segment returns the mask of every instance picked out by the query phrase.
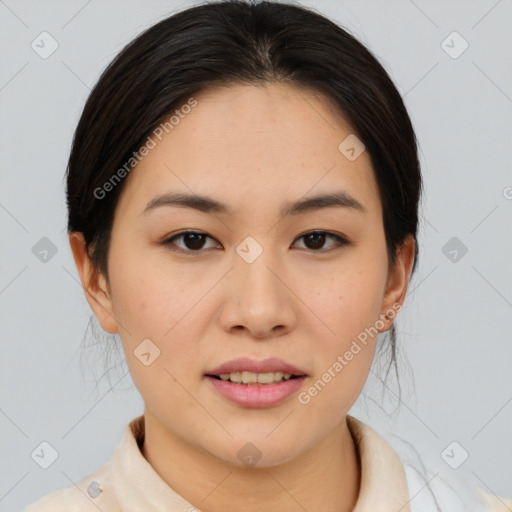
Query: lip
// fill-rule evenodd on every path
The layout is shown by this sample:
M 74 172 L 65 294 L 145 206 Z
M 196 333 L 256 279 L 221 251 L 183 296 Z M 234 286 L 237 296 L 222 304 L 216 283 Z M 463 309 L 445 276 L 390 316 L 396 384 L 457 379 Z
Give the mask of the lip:
M 278 405 L 297 392 L 303 384 L 307 377 L 303 376 L 272 384 L 251 384 L 233 383 L 229 381 L 224 381 L 211 376 L 206 376 L 206 380 L 210 383 L 214 390 L 230 401 L 242 407 L 253 408 L 264 408 Z
M 300 368 L 288 363 L 281 359 L 272 357 L 259 361 L 245 357 L 229 361 L 205 373 L 206 376 L 214 375 L 218 376 L 221 374 L 246 371 L 250 372 L 259 373 L 278 372 L 289 373 L 296 376 L 308 376 L 306 372 Z

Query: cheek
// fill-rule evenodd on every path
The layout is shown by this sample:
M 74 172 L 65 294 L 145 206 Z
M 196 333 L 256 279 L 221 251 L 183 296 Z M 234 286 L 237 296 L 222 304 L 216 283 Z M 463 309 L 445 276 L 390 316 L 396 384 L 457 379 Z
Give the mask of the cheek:
M 313 301 L 312 309 L 319 312 L 319 316 L 331 330 L 331 338 L 337 340 L 340 345 L 345 344 L 367 328 L 375 323 L 379 316 L 382 303 L 385 279 L 386 277 L 383 265 L 369 266 L 363 260 L 331 272 L 336 276 L 329 279 L 326 287 L 317 286 L 316 292 L 310 295 Z
M 134 257 L 131 259 L 125 258 L 116 266 L 112 275 L 113 287 L 116 291 L 114 306 L 116 316 L 126 328 L 128 337 L 139 336 L 162 338 L 180 318 L 184 316 L 190 308 L 189 303 L 199 292 L 197 283 L 187 283 L 178 271 L 171 272 L 160 265 L 156 265 L 142 258 L 138 259 Z
M 319 337 L 319 330 L 314 337 L 315 363 L 315 372 L 310 384 L 298 398 L 298 402 L 308 410 L 311 418 L 321 418 L 320 422 L 326 422 L 333 428 L 341 421 L 359 395 L 368 376 L 374 356 L 378 332 L 373 328 L 380 312 L 382 283 L 381 272 L 377 269 L 371 270 L 367 267 L 363 270 L 341 272 L 331 282 L 328 289 L 323 293 L 317 292 L 313 295 L 315 299 L 314 309 L 322 312 L 322 320 L 329 328 L 323 327 L 324 334 Z
M 196 315 L 200 308 L 194 308 L 198 296 L 201 297 L 200 285 L 184 286 L 169 275 L 164 279 L 151 265 L 132 267 L 128 261 L 118 267 L 116 285 L 115 315 L 122 324 L 122 338 L 126 359 L 131 375 L 145 402 L 152 410 L 157 411 L 165 404 L 176 403 L 184 410 L 194 407 L 194 402 L 181 386 L 191 387 L 186 383 L 193 375 L 193 371 L 197 365 L 197 349 L 193 341 L 198 324 Z M 138 268 L 138 272 L 130 272 L 129 268 Z M 124 279 L 129 274 L 131 279 Z
M 322 290 L 318 288 L 311 296 L 313 310 L 318 311 L 323 323 L 321 336 L 316 331 L 315 341 L 315 375 L 311 387 L 306 390 L 302 403 L 308 403 L 311 411 L 315 410 L 323 418 L 322 408 L 338 412 L 331 417 L 334 426 L 344 412 L 342 404 L 352 404 L 357 398 L 367 378 L 373 360 L 378 333 L 374 324 L 379 318 L 383 288 L 386 276 L 384 264 L 371 264 L 361 257 L 342 267 L 328 281 L 328 286 Z
M 161 272 L 160 267 L 146 263 L 142 264 L 126 260 L 116 268 L 112 276 L 113 287 L 116 291 L 114 307 L 116 317 L 122 325 L 120 329 L 127 360 L 134 379 L 143 387 L 147 386 L 152 379 L 155 389 L 168 388 L 169 380 L 173 374 L 181 381 L 185 377 L 190 378 L 190 369 L 197 366 L 197 344 L 193 341 L 199 338 L 209 313 L 204 308 L 208 303 L 208 297 L 203 297 L 215 282 L 208 278 L 198 280 L 195 272 L 195 280 L 177 271 L 173 272 Z M 158 356 L 147 368 L 137 359 L 138 347 L 147 338 L 158 348 L 152 348 Z M 153 381 L 162 378 L 167 384 L 161 387 Z M 132 272 L 133 267 L 138 271 Z M 151 367 L 151 372 L 146 371 Z M 148 389 L 153 394 L 153 389 Z

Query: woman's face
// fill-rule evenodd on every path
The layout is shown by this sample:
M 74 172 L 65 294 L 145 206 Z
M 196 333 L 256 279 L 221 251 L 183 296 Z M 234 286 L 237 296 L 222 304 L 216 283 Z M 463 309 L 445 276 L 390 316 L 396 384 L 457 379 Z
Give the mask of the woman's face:
M 412 263 L 413 243 L 407 245 L 395 271 L 389 273 L 380 199 L 369 155 L 353 142 L 351 129 L 322 97 L 281 83 L 263 86 L 240 85 L 210 89 L 194 97 L 198 103 L 159 139 L 153 135 L 156 144 L 128 176 L 116 209 L 108 258 L 110 292 L 90 303 L 105 330 L 120 333 L 130 371 L 150 414 L 168 433 L 229 463 L 246 464 L 245 451 L 259 458 L 259 467 L 289 461 L 322 441 L 345 421 L 346 414 L 360 393 L 369 372 L 377 339 L 371 327 L 386 332 L 392 325 L 382 317 L 403 300 Z M 267 370 L 291 374 L 282 364 L 292 365 L 301 377 L 272 384 L 233 383 L 208 375 L 241 371 L 252 368 L 235 362 L 233 368 L 214 370 L 240 357 L 259 363 L 271 357 L 282 361 L 257 368 L 260 380 L 284 378 Z M 148 208 L 149 203 L 165 193 L 204 196 L 225 206 L 216 209 L 198 201 L 198 208 L 161 201 Z M 330 201 L 306 202 L 322 194 L 338 194 L 338 205 Z M 307 205 L 285 213 L 293 203 Z M 180 236 L 186 230 L 202 234 Z

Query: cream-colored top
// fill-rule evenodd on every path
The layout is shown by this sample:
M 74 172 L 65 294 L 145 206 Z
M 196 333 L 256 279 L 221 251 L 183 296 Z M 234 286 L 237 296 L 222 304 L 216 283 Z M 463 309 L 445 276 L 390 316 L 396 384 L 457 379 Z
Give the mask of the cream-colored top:
M 147 512 L 151 511 L 172 512 L 198 512 L 200 511 L 179 495 L 162 479 L 145 458 L 141 451 L 144 438 L 144 416 L 140 416 L 129 422 L 119 445 L 115 450 L 111 460 L 73 486 L 56 490 L 42 497 L 26 508 L 24 512 L 99 512 Z M 427 509 L 421 507 L 416 496 L 409 497 L 408 483 L 402 462 L 390 445 L 370 427 L 351 416 L 347 416 L 347 424 L 356 444 L 361 463 L 361 487 L 357 503 L 353 512 L 415 512 L 414 506 L 420 505 L 422 512 Z M 477 510 L 499 512 L 512 511 L 512 502 L 480 492 L 482 501 L 485 507 Z

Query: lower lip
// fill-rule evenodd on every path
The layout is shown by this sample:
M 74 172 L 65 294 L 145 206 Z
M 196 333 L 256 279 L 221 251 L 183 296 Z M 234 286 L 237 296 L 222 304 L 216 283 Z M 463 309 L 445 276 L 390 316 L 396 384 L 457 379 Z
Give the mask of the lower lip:
M 302 385 L 307 376 L 303 376 L 272 384 L 238 384 L 206 376 L 206 378 L 221 395 L 231 401 L 243 407 L 261 408 L 274 406 L 281 403 L 297 391 Z

